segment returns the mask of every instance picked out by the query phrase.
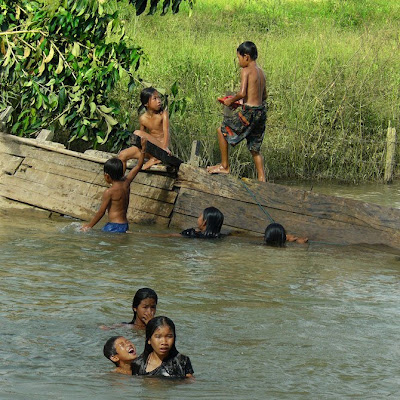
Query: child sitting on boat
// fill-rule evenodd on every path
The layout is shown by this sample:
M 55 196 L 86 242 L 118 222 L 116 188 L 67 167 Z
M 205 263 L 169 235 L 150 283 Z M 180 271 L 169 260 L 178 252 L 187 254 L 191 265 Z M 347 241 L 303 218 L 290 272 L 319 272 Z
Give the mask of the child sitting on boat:
M 98 211 L 89 223 L 82 226 L 81 230 L 86 231 L 94 227 L 104 215 L 107 210 L 109 222 L 103 227 L 102 231 L 111 232 L 124 233 L 128 230 L 127 211 L 129 204 L 130 187 L 131 183 L 141 169 L 143 165 L 147 140 L 142 137 L 140 156 L 137 164 L 124 178 L 123 166 L 121 160 L 117 158 L 113 158 L 107 161 L 104 165 L 104 179 L 112 186 L 103 192 L 102 202 Z
M 286 241 L 291 242 L 295 242 L 303 244 L 308 242 L 308 238 L 304 238 L 293 235 L 287 234 L 284 228 L 281 224 L 277 223 L 272 223 L 267 226 L 265 231 L 264 238 L 264 244 L 269 246 L 282 247 L 284 246 Z
M 146 339 L 144 351 L 138 358 L 133 361 L 131 365 L 132 371 L 132 375 L 143 375 L 157 377 L 186 378 L 193 377 L 194 372 L 189 357 L 179 353 L 175 346 L 176 337 L 175 326 L 172 320 L 167 317 L 160 316 L 152 319 L 146 326 Z
M 190 228 L 185 230 L 180 233 L 181 236 L 192 238 L 197 238 L 212 239 L 221 237 L 221 228 L 224 220 L 224 216 L 222 212 L 218 209 L 214 207 L 208 207 L 202 212 L 198 218 L 197 223 L 198 224 L 197 228 Z
M 157 146 L 170 153 L 169 146 L 170 137 L 169 132 L 169 118 L 167 110 L 163 110 L 160 96 L 156 89 L 152 87 L 141 90 L 140 99 L 142 105 L 140 109 L 144 107 L 147 110 L 139 117 L 140 130 L 136 130 L 134 134 L 140 137 L 144 137 L 149 141 Z M 125 172 L 127 161 L 131 159 L 139 159 L 140 155 L 140 148 L 133 146 L 122 151 L 121 151 L 118 157 L 123 163 Z M 146 158 L 150 159 L 143 165 L 143 171 L 149 168 L 153 165 L 161 163 L 161 161 L 146 153 Z
M 136 348 L 131 341 L 122 336 L 112 336 L 105 344 L 103 350 L 104 356 L 110 360 L 115 364 L 117 368 L 113 372 L 132 375 L 131 362 L 137 358 Z

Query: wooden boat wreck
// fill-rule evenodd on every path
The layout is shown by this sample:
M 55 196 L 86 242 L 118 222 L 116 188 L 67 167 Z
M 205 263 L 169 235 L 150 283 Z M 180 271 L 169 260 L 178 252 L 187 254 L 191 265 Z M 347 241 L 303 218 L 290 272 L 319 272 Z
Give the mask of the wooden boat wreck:
M 195 221 L 203 209 L 209 206 L 215 206 L 223 212 L 225 217 L 224 229 L 249 234 L 262 234 L 269 223 L 275 221 L 281 223 L 289 233 L 308 237 L 310 241 L 340 244 L 385 244 L 400 249 L 400 210 L 349 199 L 325 195 L 274 184 L 241 179 L 228 175 L 210 175 L 203 169 L 176 160 L 174 168 L 156 168 L 139 173 L 131 186 L 131 195 L 128 217 L 130 222 L 159 225 L 177 230 L 197 225 Z M 3 199 L 1 207 L 10 207 L 22 203 L 29 206 L 88 221 L 98 208 L 106 184 L 103 177 L 103 164 L 109 155 L 100 155 L 92 151 L 80 153 L 65 149 L 62 145 L 37 139 L 28 139 L 0 133 L 0 195 Z

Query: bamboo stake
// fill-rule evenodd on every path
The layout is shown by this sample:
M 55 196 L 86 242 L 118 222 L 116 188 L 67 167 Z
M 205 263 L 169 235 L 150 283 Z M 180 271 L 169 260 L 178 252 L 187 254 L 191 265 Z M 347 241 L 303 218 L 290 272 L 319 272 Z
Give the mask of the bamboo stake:
M 389 125 L 387 131 L 387 136 L 386 157 L 385 170 L 384 179 L 384 183 L 391 183 L 393 180 L 393 174 L 395 161 L 396 143 L 396 129 L 391 127 L 389 120 Z

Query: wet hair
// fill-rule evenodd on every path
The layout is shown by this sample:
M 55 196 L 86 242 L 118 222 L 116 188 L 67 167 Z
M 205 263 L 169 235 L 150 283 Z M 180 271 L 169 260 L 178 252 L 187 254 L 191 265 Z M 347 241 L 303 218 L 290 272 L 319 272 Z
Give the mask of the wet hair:
M 113 181 L 118 181 L 122 179 L 124 173 L 123 172 L 123 164 L 121 160 L 117 158 L 110 158 L 112 159 L 107 160 L 104 165 L 104 173 L 108 174 Z
M 174 342 L 168 355 L 167 358 L 171 358 L 175 357 L 178 352 L 175 346 L 176 338 L 175 326 L 173 322 L 170 318 L 163 316 L 159 316 L 150 320 L 146 327 L 146 338 L 144 352 L 143 351 L 144 360 L 147 360 L 148 357 L 153 350 L 152 346 L 148 343 L 155 331 L 160 327 L 165 326 L 169 326 L 173 332 L 174 338 Z
M 157 90 L 153 87 L 149 87 L 143 89 L 140 94 L 140 100 L 141 104 L 139 108 L 138 109 L 138 113 L 140 113 L 146 106 L 152 96 Z M 161 113 L 163 110 L 163 108 L 161 107 L 159 112 Z
M 206 229 L 204 233 L 205 237 L 220 237 L 220 233 L 222 225 L 224 220 L 224 216 L 222 212 L 218 209 L 214 207 L 209 207 L 203 210 L 203 220 L 206 221 Z
M 132 302 L 132 309 L 137 308 L 143 299 L 144 300 L 150 298 L 150 299 L 154 299 L 157 305 L 158 299 L 158 297 L 156 293 L 153 289 L 149 288 L 141 288 L 136 292 Z M 134 324 L 136 319 L 137 313 L 134 309 L 133 311 L 134 313 L 133 318 L 130 324 Z
M 119 365 L 119 363 L 111 360 L 111 357 L 116 355 L 117 353 L 115 346 L 115 342 L 117 339 L 123 337 L 121 336 L 113 336 L 107 340 L 104 346 L 103 351 L 104 356 L 111 361 L 118 367 Z
M 258 53 L 256 45 L 252 42 L 250 41 L 246 41 L 239 45 L 238 49 L 237 47 L 237 52 L 242 56 L 247 55 L 245 54 L 249 55 L 252 60 L 256 60 L 258 56 Z
M 278 247 L 282 247 L 285 245 L 286 239 L 286 233 L 284 228 L 281 224 L 277 223 L 270 223 L 272 224 L 268 225 L 265 231 L 264 240 L 264 244 L 266 245 Z

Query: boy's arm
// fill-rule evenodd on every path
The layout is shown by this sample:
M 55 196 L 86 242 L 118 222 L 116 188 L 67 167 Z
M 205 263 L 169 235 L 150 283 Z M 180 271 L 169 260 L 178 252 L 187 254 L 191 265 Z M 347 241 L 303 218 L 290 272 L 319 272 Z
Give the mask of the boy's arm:
M 103 194 L 102 198 L 102 202 L 98 211 L 89 223 L 82 226 L 81 230 L 86 231 L 90 229 L 96 225 L 104 215 L 106 211 L 111 200 L 111 192 L 107 189 Z
M 163 112 L 163 129 L 164 137 L 163 144 L 163 148 L 168 150 L 169 142 L 170 142 L 169 123 L 169 117 L 168 112 L 169 111 L 165 110 Z
M 248 74 L 245 70 L 245 68 L 242 68 L 241 73 L 241 78 L 240 91 L 236 93 L 233 97 L 228 98 L 224 100 L 224 105 L 228 106 L 229 107 L 236 101 L 240 100 L 246 97 L 247 93 L 248 79 Z
M 137 165 L 129 172 L 125 179 L 125 184 L 129 186 L 130 184 L 136 176 L 141 169 L 143 165 L 146 152 L 146 149 L 147 139 L 143 138 L 141 138 L 141 146 L 140 157 L 139 157 Z

